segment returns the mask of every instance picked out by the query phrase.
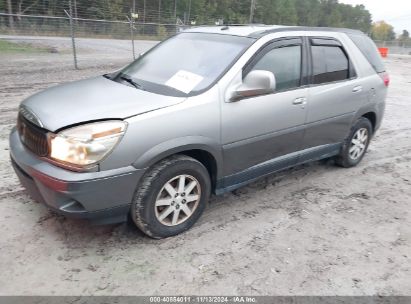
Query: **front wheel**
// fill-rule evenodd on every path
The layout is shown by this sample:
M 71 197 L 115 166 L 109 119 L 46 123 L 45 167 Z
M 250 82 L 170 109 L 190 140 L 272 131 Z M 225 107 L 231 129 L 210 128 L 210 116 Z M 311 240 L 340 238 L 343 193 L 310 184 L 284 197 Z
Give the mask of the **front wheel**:
M 190 228 L 198 219 L 201 215 L 209 198 L 211 190 L 210 178 L 207 169 L 198 161 L 190 157 L 183 155 L 176 155 L 160 162 L 151 169 L 144 177 L 141 184 L 135 194 L 131 209 L 131 217 L 136 225 L 146 234 L 153 238 L 163 238 L 175 235 L 183 232 Z
M 366 152 L 371 139 L 373 130 L 371 122 L 366 118 L 362 117 L 356 121 L 351 130 L 350 134 L 346 140 L 339 155 L 336 158 L 336 163 L 341 166 L 346 168 L 355 166 L 361 161 L 364 156 Z

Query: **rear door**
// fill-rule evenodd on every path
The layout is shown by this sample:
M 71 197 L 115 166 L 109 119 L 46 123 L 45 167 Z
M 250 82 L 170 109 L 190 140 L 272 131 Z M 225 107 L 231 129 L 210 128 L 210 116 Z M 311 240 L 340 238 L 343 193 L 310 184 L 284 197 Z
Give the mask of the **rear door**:
M 348 53 L 342 44 L 338 39 L 330 37 L 306 37 L 306 41 L 309 47 L 309 51 L 311 58 L 311 69 L 310 86 L 308 94 L 308 110 L 306 120 L 306 128 L 302 150 L 307 150 L 301 156 L 300 161 L 311 159 L 314 155 L 332 153 L 346 137 L 349 131 L 353 117 L 364 99 L 364 94 L 361 82 L 358 78 L 353 64 Z

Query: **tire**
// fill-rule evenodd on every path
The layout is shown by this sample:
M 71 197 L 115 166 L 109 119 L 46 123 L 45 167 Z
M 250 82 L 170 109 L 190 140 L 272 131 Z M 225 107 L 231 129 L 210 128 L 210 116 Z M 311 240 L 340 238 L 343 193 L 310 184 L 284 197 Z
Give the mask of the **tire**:
M 190 157 L 183 155 L 175 155 L 171 157 L 161 161 L 150 169 L 144 176 L 138 188 L 135 193 L 132 204 L 130 214 L 133 221 L 140 230 L 150 237 L 158 239 L 173 236 L 181 233 L 189 229 L 199 218 L 204 210 L 209 198 L 211 190 L 211 186 L 210 177 L 206 168 L 198 161 Z
M 367 118 L 361 117 L 355 123 L 352 127 L 349 135 L 345 141 L 342 148 L 340 154 L 336 158 L 336 164 L 342 167 L 346 168 L 353 167 L 359 164 L 363 158 L 366 152 L 373 134 L 373 128 L 371 122 Z M 366 141 L 360 140 L 362 132 L 366 133 L 367 137 Z M 358 155 L 353 152 L 356 150 L 354 146 L 355 146 L 362 151 Z M 363 151 L 362 148 L 359 144 L 363 145 Z

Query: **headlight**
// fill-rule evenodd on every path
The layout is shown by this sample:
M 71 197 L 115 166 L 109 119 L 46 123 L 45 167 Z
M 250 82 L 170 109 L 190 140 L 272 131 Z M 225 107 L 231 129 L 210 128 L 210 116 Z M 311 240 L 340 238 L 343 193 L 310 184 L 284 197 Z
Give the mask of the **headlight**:
M 85 166 L 94 164 L 104 158 L 107 154 L 111 152 L 122 136 L 126 128 L 127 124 L 122 121 L 105 121 L 103 122 L 91 123 L 68 129 L 62 131 L 57 134 L 50 135 L 50 143 L 51 149 L 50 158 L 79 166 Z

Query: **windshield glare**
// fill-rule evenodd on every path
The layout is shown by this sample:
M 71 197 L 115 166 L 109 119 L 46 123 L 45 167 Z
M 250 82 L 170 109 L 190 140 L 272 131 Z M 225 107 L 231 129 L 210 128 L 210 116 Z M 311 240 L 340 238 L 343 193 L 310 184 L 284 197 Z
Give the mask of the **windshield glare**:
M 216 34 L 192 33 L 181 33 L 163 42 L 135 61 L 120 72 L 120 74 L 126 75 L 142 85 L 145 90 L 168 95 L 183 96 L 192 95 L 209 87 L 231 64 L 245 49 L 253 43 L 253 38 Z

